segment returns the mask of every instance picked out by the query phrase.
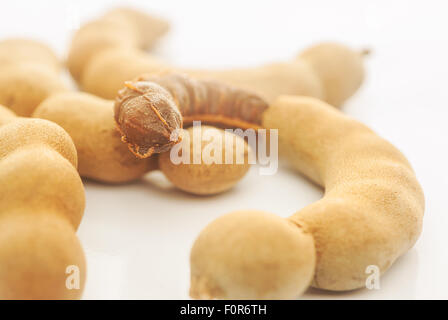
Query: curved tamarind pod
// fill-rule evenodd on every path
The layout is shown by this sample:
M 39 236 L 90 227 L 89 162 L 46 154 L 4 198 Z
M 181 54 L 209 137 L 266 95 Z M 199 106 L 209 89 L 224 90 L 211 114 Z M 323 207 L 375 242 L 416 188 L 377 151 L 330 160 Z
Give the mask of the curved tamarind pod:
M 62 82 L 57 74 L 47 67 L 33 64 L 21 64 L 19 65 L 13 65 L 3 68 L 0 74 L 0 104 L 4 105 L 14 111 L 17 115 L 22 116 L 29 117 L 37 106 L 49 96 L 55 93 L 68 91 L 67 87 Z
M 11 181 L 2 187 L 2 195 L 5 201 L 0 204 L 0 211 L 5 211 L 23 206 L 30 211 L 38 211 L 45 202 L 45 209 L 61 213 L 72 222 L 74 228 L 78 227 L 83 215 L 84 205 L 84 190 L 78 174 L 76 173 L 77 159 L 76 150 L 70 137 L 57 125 L 48 121 L 37 119 L 24 119 L 18 118 L 0 128 L 0 135 L 2 139 L 2 148 L 0 152 L 0 158 L 4 166 L 1 170 L 3 181 Z M 29 154 L 38 154 L 32 158 L 31 168 Z M 62 156 L 64 160 L 58 161 L 51 160 Z M 48 150 L 42 150 L 44 145 Z M 44 180 L 46 185 L 42 187 Z M 62 184 L 64 188 L 60 189 Z
M 54 53 L 49 48 L 42 44 L 33 40 L 17 39 L 8 39 L 0 42 L 0 64 L 2 71 L 0 74 L 0 104 L 5 106 L 14 111 L 17 115 L 29 117 L 36 107 L 46 98 L 52 94 L 59 92 L 66 92 L 68 89 L 61 80 L 58 75 L 59 67 L 59 63 Z
M 126 19 L 134 24 L 135 28 L 138 38 L 138 43 L 139 47 L 145 49 L 149 49 L 154 46 L 161 36 L 162 36 L 170 29 L 169 23 L 165 20 L 155 16 L 147 14 L 143 11 L 125 7 L 121 7 L 119 8 L 115 8 L 109 11 L 105 14 L 105 18 L 121 18 Z
M 124 47 L 106 50 L 95 56 L 86 67 L 80 83 L 84 90 L 105 98 L 113 98 L 124 82 L 133 79 L 141 74 L 167 71 L 185 73 L 198 78 L 207 79 L 214 79 L 239 88 L 256 92 L 269 102 L 273 102 L 279 95 L 299 95 L 315 97 L 324 100 L 337 107 L 356 92 L 364 77 L 364 72 L 361 53 L 339 44 L 329 43 L 322 43 L 306 50 L 296 59 L 291 61 L 269 64 L 257 67 L 225 70 L 197 70 L 176 67 L 160 61 L 136 48 Z
M 234 212 L 216 219 L 203 230 L 196 240 L 192 249 L 190 258 L 191 264 L 191 277 L 190 296 L 195 299 L 289 299 L 297 296 L 304 292 L 311 282 L 314 272 L 315 254 L 313 237 L 309 233 L 290 222 L 275 215 L 263 212 L 246 210 Z
M 17 118 L 5 108 L 0 106 L 0 194 L 0 299 L 77 299 L 81 297 L 84 286 L 86 270 L 84 253 L 75 233 L 81 220 L 85 205 L 84 188 L 76 169 L 77 161 L 76 150 L 71 139 L 65 131 L 57 125 L 46 120 Z M 66 274 L 68 266 L 75 266 L 79 271 L 78 288 L 70 290 L 66 284 L 68 274 Z
M 269 102 L 273 101 L 281 94 L 285 94 L 309 96 L 315 97 L 321 99 L 325 99 L 325 91 L 319 79 L 309 65 L 298 59 L 290 61 L 266 64 L 256 67 L 235 69 L 211 70 L 197 70 L 185 69 L 184 72 L 200 79 L 215 79 L 221 82 L 243 89 L 255 92 Z
M 0 58 L 2 48 L 19 47 L 16 51 L 24 54 L 18 54 L 17 61 L 13 63 L 11 59 L 0 75 L 0 101 L 20 116 L 34 116 L 54 121 L 66 129 L 73 139 L 77 147 L 80 161 L 79 172 L 85 177 L 107 182 L 125 182 L 137 179 L 157 165 L 157 159 L 144 162 L 135 158 L 120 141 L 120 134 L 116 131 L 113 116 L 113 101 L 107 101 L 85 94 L 70 93 L 62 83 L 54 69 L 45 64 L 37 65 L 47 60 L 38 59 L 40 55 L 33 61 L 33 55 L 26 56 L 27 52 L 37 52 L 35 48 L 46 47 L 35 42 L 23 40 L 16 44 L 16 41 L 7 40 L 0 43 Z M 43 107 L 39 111 L 35 112 L 36 107 L 42 103 Z M 42 49 L 43 52 L 51 51 Z M 8 121 L 5 116 L 4 121 Z
M 143 176 L 147 172 L 157 168 L 157 159 L 149 159 L 145 161 L 136 158 L 120 140 L 120 134 L 116 129 L 113 112 L 114 102 L 102 99 L 86 93 L 71 92 L 67 93 L 56 94 L 48 98 L 35 110 L 33 117 L 42 118 L 55 122 L 67 131 L 72 138 L 78 151 L 80 176 L 110 183 L 121 183 L 135 180 Z
M 107 98 L 111 98 L 115 96 L 118 89 L 122 87 L 123 83 L 145 73 L 157 73 L 163 71 L 182 73 L 201 79 L 214 79 L 245 90 L 254 91 L 268 101 L 275 99 L 280 92 L 285 93 L 307 95 L 323 98 L 324 94 L 319 80 L 310 66 L 300 61 L 293 61 L 286 63 L 279 63 L 250 68 L 227 70 L 196 70 L 171 66 L 137 49 L 123 48 L 106 50 L 95 56 L 87 66 L 80 83 L 83 90 Z
M 79 162 L 79 171 L 82 176 L 103 182 L 114 183 L 123 183 L 141 178 L 145 173 L 158 168 L 158 159 L 154 157 L 144 161 L 135 158 L 120 140 L 120 134 L 116 130 L 113 118 L 113 101 L 107 101 L 90 95 L 66 92 L 62 86 L 57 88 L 60 83 L 58 77 L 43 66 L 38 66 L 30 62 L 29 66 L 24 64 L 19 65 L 23 72 L 15 72 L 19 70 L 14 66 L 15 73 L 11 71 L 11 78 L 0 78 L 0 101 L 3 94 L 10 107 L 23 115 L 29 115 L 54 121 L 63 127 L 72 137 L 78 150 Z M 211 169 L 206 163 L 195 169 L 189 171 L 188 164 L 175 169 L 168 166 L 165 174 L 170 176 L 176 186 L 191 193 L 197 193 L 201 186 L 183 186 L 177 175 L 185 177 L 187 173 L 196 174 L 193 178 L 197 181 L 201 181 L 203 187 L 211 184 L 199 171 Z M 216 193 L 229 188 L 238 181 L 235 177 L 241 177 L 247 171 L 241 170 L 236 166 L 225 172 L 234 179 L 224 187 L 213 189 L 209 187 L 208 192 Z M 0 109 L 0 116 L 4 113 L 4 117 L 0 119 L 0 124 L 9 121 L 13 115 L 4 109 Z M 23 90 L 17 90 L 25 87 L 31 89 L 32 95 Z M 56 90 L 45 90 L 47 86 L 51 88 L 54 82 Z M 10 79 L 19 79 L 12 86 Z M 19 102 L 16 107 L 11 101 Z M 46 77 L 41 74 L 49 75 L 50 81 Z M 44 100 L 36 110 L 35 107 Z
M 153 154 L 168 151 L 172 146 L 181 141 L 179 136 L 172 137 L 173 132 L 182 128 L 183 122 L 188 123 L 198 121 L 232 127 L 249 128 L 261 128 L 261 116 L 267 105 L 262 99 L 253 93 L 227 86 L 218 82 L 203 80 L 195 80 L 182 75 L 169 73 L 167 74 L 142 76 L 131 82 L 126 82 L 125 87 L 119 91 L 115 105 L 115 120 L 122 135 L 122 140 L 128 144 L 129 148 L 137 157 L 146 158 Z
M 311 281 L 314 287 L 335 291 L 356 289 L 365 286 L 367 266 L 375 265 L 383 273 L 392 265 L 394 261 L 412 247 L 420 235 L 424 210 L 424 198 L 422 190 L 408 161 L 395 147 L 362 124 L 344 115 L 319 100 L 307 97 L 282 96 L 272 104 L 263 116 L 264 127 L 279 130 L 279 149 L 297 170 L 325 188 L 325 196 L 319 201 L 306 207 L 287 219 L 264 213 L 245 211 L 223 216 L 205 228 L 194 244 L 191 255 L 191 295 L 196 298 L 293 298 L 302 292 Z M 235 253 L 245 253 L 243 260 L 233 259 Z M 314 268 L 314 275 L 300 271 Z M 310 252 L 315 250 L 316 261 Z
M 79 163 L 79 171 L 83 176 L 106 182 L 125 182 L 139 178 L 150 169 L 157 165 L 157 160 L 153 159 L 145 162 L 137 160 L 120 141 L 120 134 L 116 131 L 113 116 L 113 101 L 107 101 L 85 94 L 72 93 L 68 91 L 59 78 L 53 67 L 49 66 L 54 56 L 49 49 L 37 42 L 24 40 L 7 40 L 0 43 L 0 60 L 4 49 L 11 47 L 13 52 L 17 52 L 16 60 L 11 57 L 0 75 L 0 102 L 21 116 L 31 116 L 43 118 L 57 123 L 66 129 L 73 139 L 78 149 Z M 15 117 L 4 109 L 0 107 L 0 124 L 5 123 Z M 17 132 L 17 137 L 29 136 Z M 41 111 L 34 111 L 42 103 Z M 47 59 L 39 59 L 40 55 Z
M 16 38 L 12 38 L 0 41 L 0 67 L 2 67 L 14 64 L 29 63 L 33 63 L 47 66 L 55 72 L 59 71 L 61 67 L 60 61 L 51 49 L 41 42 L 29 39 Z
M 122 47 L 146 49 L 152 46 L 162 35 L 166 33 L 169 27 L 167 22 L 161 19 L 151 16 L 139 11 L 127 8 L 117 8 L 110 11 L 100 18 L 90 22 L 81 27 L 74 35 L 67 59 L 67 66 L 74 79 L 78 82 L 81 78 L 84 70 L 90 59 L 103 50 L 116 47 Z
M 117 93 L 123 86 L 126 81 L 130 81 L 145 73 L 157 73 L 165 71 L 171 71 L 172 67 L 160 60 L 142 51 L 135 48 L 129 48 L 122 47 L 103 50 L 94 56 L 87 65 L 85 65 L 83 74 L 78 83 L 82 90 L 106 99 L 115 99 Z M 109 69 L 113 66 L 114 70 Z

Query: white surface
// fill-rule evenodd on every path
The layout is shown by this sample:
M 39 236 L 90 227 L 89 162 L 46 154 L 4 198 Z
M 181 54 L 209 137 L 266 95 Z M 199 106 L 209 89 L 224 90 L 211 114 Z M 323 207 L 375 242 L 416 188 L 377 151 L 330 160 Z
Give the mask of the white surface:
M 345 293 L 332 293 L 310 290 L 303 298 L 369 298 L 447 298 L 448 267 L 448 223 L 446 199 L 448 154 L 447 147 L 448 92 L 447 87 L 448 72 L 447 1 L 213 1 L 126 1 L 164 16 L 173 22 L 173 29 L 156 50 L 156 54 L 178 64 L 190 66 L 226 66 L 251 65 L 294 57 L 300 49 L 320 40 L 338 40 L 356 47 L 369 47 L 374 51 L 367 61 L 368 77 L 360 92 L 347 103 L 344 112 L 366 123 L 401 149 L 413 164 L 426 195 L 427 206 L 423 233 L 415 248 L 398 261 L 382 279 L 379 291 L 362 290 Z M 211 198 L 194 197 L 175 190 L 159 173 L 151 174 L 144 181 L 118 187 L 86 182 L 87 206 L 79 234 L 88 258 L 88 280 L 84 298 L 119 299 L 188 299 L 189 275 L 188 255 L 191 245 L 202 228 L 216 217 L 233 210 L 248 208 L 261 209 L 287 216 L 321 197 L 321 191 L 293 172 L 283 169 L 275 176 L 261 178 L 256 168 L 231 192 Z M 54 46 L 61 54 L 65 53 L 74 22 L 92 17 L 119 1 L 0 1 L 0 37 L 27 35 L 43 39 Z

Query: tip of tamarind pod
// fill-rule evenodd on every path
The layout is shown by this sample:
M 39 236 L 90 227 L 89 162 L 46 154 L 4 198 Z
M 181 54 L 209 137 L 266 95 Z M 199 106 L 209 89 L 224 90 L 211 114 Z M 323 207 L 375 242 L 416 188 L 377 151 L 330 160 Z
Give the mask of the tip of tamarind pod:
M 124 88 L 119 91 L 115 103 L 115 120 L 118 130 L 121 134 L 123 142 L 127 143 L 131 152 L 139 158 L 147 158 L 154 154 L 169 151 L 171 147 L 181 141 L 179 133 L 182 128 L 183 124 L 181 115 L 170 93 L 160 86 L 154 83 L 145 81 L 125 82 Z
M 129 150 L 138 158 L 143 159 L 151 157 L 153 154 L 166 152 L 170 150 L 174 145 L 179 143 L 183 140 L 180 136 L 178 139 L 169 143 L 162 145 L 158 144 L 150 147 L 146 146 L 140 146 L 135 144 L 129 143 L 127 143 Z M 123 135 L 122 139 L 124 143 L 125 142 L 126 142 Z

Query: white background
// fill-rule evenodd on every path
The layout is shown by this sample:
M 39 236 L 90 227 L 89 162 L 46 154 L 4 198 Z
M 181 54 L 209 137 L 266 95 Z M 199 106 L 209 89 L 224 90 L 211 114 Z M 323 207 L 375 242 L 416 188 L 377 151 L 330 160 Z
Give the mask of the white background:
M 71 34 L 78 23 L 94 17 L 110 6 L 120 3 L 129 3 L 165 17 L 172 22 L 172 30 L 153 53 L 167 60 L 184 66 L 211 67 L 245 66 L 293 58 L 302 48 L 322 40 L 337 40 L 357 48 L 370 47 L 374 52 L 366 61 L 367 79 L 362 88 L 346 105 L 343 111 L 367 124 L 400 148 L 413 164 L 426 195 L 427 206 L 423 233 L 415 248 L 398 261 L 382 278 L 380 291 L 361 290 L 344 293 L 331 293 L 312 289 L 303 296 L 308 299 L 448 298 L 448 251 L 447 182 L 448 84 L 447 1 L 248 1 L 239 0 L 213 1 L 78 1 L 47 1 L 0 0 L 0 37 L 31 36 L 46 41 L 62 55 L 66 53 Z M 87 205 L 84 219 L 78 233 L 86 252 L 88 263 L 88 279 L 84 299 L 188 299 L 189 275 L 188 253 L 196 236 L 206 224 L 222 214 L 238 209 L 260 209 L 287 216 L 321 197 L 323 192 L 295 173 L 283 167 L 276 176 L 260 177 L 256 167 L 249 174 L 233 191 L 218 196 L 205 198 L 188 195 L 174 189 L 160 173 L 153 173 L 142 181 L 123 186 L 110 186 L 86 181 Z

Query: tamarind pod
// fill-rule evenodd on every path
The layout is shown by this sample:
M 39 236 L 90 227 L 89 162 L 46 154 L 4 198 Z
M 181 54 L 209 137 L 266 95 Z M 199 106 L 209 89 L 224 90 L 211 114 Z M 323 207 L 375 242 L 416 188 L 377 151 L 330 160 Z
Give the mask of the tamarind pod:
M 48 212 L 23 212 L 18 211 L 0 218 L 0 300 L 67 300 L 80 299 L 84 288 L 86 277 L 86 263 L 82 248 L 70 223 L 59 215 Z M 66 273 L 70 266 L 77 267 L 79 271 L 79 281 L 74 282 L 74 286 L 79 284 L 79 289 L 74 288 L 70 290 L 67 287 L 67 278 L 71 275 Z
M 16 120 L 17 117 L 14 112 L 13 112 L 9 109 L 0 105 L 0 127 L 5 124 L 14 120 Z
M 127 47 L 132 48 L 138 45 L 138 40 L 136 36 L 135 30 L 131 22 L 126 19 L 106 19 L 102 19 L 90 22 L 82 26 L 75 34 L 72 40 L 71 46 L 69 50 L 66 63 L 69 71 L 75 80 L 80 80 L 85 66 L 94 55 L 107 48 L 118 47 Z
M 269 102 L 276 98 L 280 94 L 297 94 L 324 98 L 324 93 L 320 81 L 310 66 L 300 61 L 295 60 L 290 62 L 271 64 L 258 67 L 228 70 L 196 70 L 171 66 L 149 55 L 134 48 L 117 48 L 103 51 L 91 59 L 90 63 L 86 67 L 79 85 L 86 91 L 104 98 L 111 99 L 115 97 L 117 91 L 122 87 L 124 82 L 131 80 L 145 73 L 156 73 L 166 71 L 178 73 L 184 73 L 199 79 L 214 79 L 235 87 L 255 92 Z
M 74 93 L 55 94 L 44 101 L 36 110 L 33 116 L 50 120 L 59 124 L 71 135 L 77 148 L 79 156 L 79 171 L 81 176 L 108 183 L 122 183 L 132 181 L 140 178 L 152 170 L 160 169 L 177 188 L 193 194 L 208 195 L 223 192 L 231 188 L 247 173 L 249 166 L 247 161 L 241 164 L 223 166 L 216 164 L 201 163 L 200 165 L 184 163 L 175 166 L 171 161 L 169 152 L 159 156 L 153 156 L 148 159 L 139 159 L 132 154 L 121 140 L 113 118 L 113 101 L 106 100 L 84 93 Z M 248 151 L 247 143 L 243 141 L 245 147 L 242 151 L 238 149 L 233 151 L 235 157 L 246 159 Z M 212 131 L 223 137 L 231 134 L 218 129 L 202 126 L 204 133 Z M 185 147 L 192 150 L 192 144 Z M 242 139 L 236 136 L 235 139 Z
M 144 52 L 135 48 L 130 48 L 120 47 L 118 48 L 112 48 L 104 50 L 95 55 L 85 66 L 82 76 L 78 83 L 83 91 L 93 94 L 105 99 L 115 99 L 117 93 L 123 86 L 126 81 L 130 81 L 145 73 L 157 73 L 167 71 L 171 71 L 173 68 L 159 59 L 147 54 Z
M 280 154 L 286 157 L 294 168 L 325 188 L 325 195 L 321 200 L 308 206 L 286 219 L 265 212 L 241 211 L 223 216 L 206 227 L 196 240 L 191 253 L 191 285 L 190 294 L 195 298 L 236 298 L 255 299 L 274 298 L 282 299 L 298 297 L 311 283 L 314 287 L 336 291 L 357 289 L 365 286 L 367 277 L 366 268 L 374 265 L 383 273 L 403 254 L 412 247 L 420 235 L 424 211 L 424 197 L 423 192 L 407 159 L 393 146 L 364 125 L 344 115 L 324 102 L 308 97 L 281 96 L 263 113 L 263 125 L 270 129 L 278 129 Z M 244 259 L 235 259 L 244 253 Z
M 340 106 L 360 88 L 365 76 L 365 71 L 363 65 L 364 56 L 368 54 L 367 50 L 359 51 L 353 50 L 343 45 L 332 42 L 324 42 L 305 49 L 297 58 L 310 66 L 319 79 L 325 91 L 325 101 L 331 105 L 336 106 Z
M 87 23 L 80 28 L 75 34 L 72 41 L 67 60 L 67 65 L 70 72 L 75 80 L 80 81 L 85 67 L 92 58 L 103 50 L 110 48 L 134 48 L 147 49 L 153 45 L 157 39 L 167 32 L 169 27 L 167 22 L 161 19 L 151 16 L 139 11 L 127 8 L 115 8 L 108 12 L 103 16 L 96 20 Z
M 124 82 L 133 79 L 142 73 L 155 73 L 163 71 L 168 71 L 188 74 L 196 78 L 205 79 L 214 79 L 239 88 L 255 92 L 269 102 L 273 102 L 279 95 L 298 95 L 315 97 L 326 101 L 336 107 L 340 106 L 358 90 L 364 78 L 363 53 L 337 43 L 327 42 L 315 45 L 303 51 L 297 59 L 285 62 L 267 64 L 257 67 L 221 70 L 197 70 L 172 66 L 149 55 L 136 48 L 124 47 L 105 50 L 94 57 L 85 68 L 85 72 L 80 82 L 84 90 L 102 97 L 112 99 Z
M 313 278 L 316 254 L 312 235 L 292 222 L 269 213 L 252 210 L 240 210 L 220 217 L 210 223 L 198 236 L 191 250 L 190 261 L 191 278 L 190 289 L 190 296 L 195 299 L 289 299 L 297 297 L 307 289 Z
M 46 120 L 17 118 L 11 111 L 0 105 L 0 182 L 0 256 L 0 299 L 77 299 L 81 297 L 85 282 L 86 270 L 84 254 L 75 233 L 82 218 L 85 204 L 84 189 L 76 169 L 77 161 L 76 150 L 71 139 L 65 131 L 57 125 Z M 66 286 L 68 266 L 75 266 L 79 272 L 78 286 L 72 290 Z
M 179 69 L 184 72 L 195 78 L 204 79 L 213 79 L 238 88 L 255 92 L 268 102 L 272 102 L 281 94 L 285 94 L 309 96 L 315 97 L 321 99 L 325 99 L 325 91 L 319 79 L 309 65 L 298 59 L 285 62 L 281 62 L 265 64 L 259 66 L 234 69 L 208 70 Z
M 62 125 L 73 138 L 78 148 L 78 153 L 80 160 L 79 172 L 86 177 L 107 182 L 125 182 L 137 179 L 150 170 L 157 167 L 157 159 L 152 159 L 144 163 L 136 159 L 119 140 L 120 136 L 116 130 L 113 118 L 113 101 L 107 102 L 92 96 L 70 93 L 51 66 L 43 64 L 39 66 L 39 57 L 48 51 L 50 58 L 54 56 L 51 51 L 42 49 L 43 53 L 39 55 L 38 49 L 47 47 L 37 42 L 23 40 L 19 41 L 6 40 L 0 43 L 0 59 L 3 48 L 11 47 L 20 53 L 15 61 L 8 59 L 10 64 L 5 67 L 0 75 L 0 102 L 21 116 L 31 116 L 39 104 L 44 104 L 44 109 L 49 106 L 47 118 Z M 32 136 L 25 132 L 15 132 L 11 137 L 19 139 Z M 6 117 L 6 111 L 0 110 L 5 117 L 0 118 L 0 123 L 10 121 L 12 116 Z M 33 60 L 33 55 L 26 55 L 27 52 L 36 52 L 36 60 Z M 46 118 L 46 114 L 39 113 L 35 117 Z M 71 138 L 69 142 L 62 145 L 72 145 Z M 51 61 L 49 57 L 44 61 Z M 59 96 L 53 100 L 52 96 Z M 13 142 L 7 146 L 14 146 Z M 80 110 L 85 112 L 80 115 Z
M 47 67 L 52 69 L 52 71 L 57 72 L 61 69 L 61 64 L 54 52 L 46 45 L 36 40 L 20 38 L 11 38 L 0 41 L 0 67 L 3 68 L 3 67 L 17 64 L 35 64 L 47 66 Z
M 0 158 L 2 165 L 0 169 L 2 181 L 9 181 L 0 187 L 0 212 L 6 212 L 23 207 L 31 212 L 41 210 L 43 205 L 46 210 L 60 213 L 72 223 L 73 227 L 77 229 L 82 219 L 85 203 L 83 185 L 76 170 L 77 162 L 77 153 L 72 141 L 68 134 L 55 124 L 45 120 L 17 118 L 0 128 L 1 145 Z
M 192 79 L 183 75 L 167 73 L 168 74 L 142 76 L 131 82 L 126 83 L 124 88 L 120 90 L 115 103 L 115 120 L 122 135 L 122 140 L 128 144 L 129 148 L 137 157 L 146 158 L 153 154 L 168 151 L 172 146 L 180 141 L 180 137 L 173 139 L 172 133 L 182 128 L 183 122 L 190 123 L 194 121 L 198 121 L 225 126 L 247 128 L 261 128 L 261 115 L 267 109 L 267 104 L 259 97 L 253 93 L 227 86 L 218 82 Z
M 174 163 L 171 158 L 171 152 L 167 152 L 161 153 L 158 157 L 159 168 L 167 178 L 178 188 L 186 192 L 197 195 L 211 195 L 224 192 L 234 187 L 246 174 L 250 167 L 248 160 L 250 149 L 246 141 L 233 133 L 214 127 L 203 125 L 199 127 L 193 127 L 183 130 L 181 134 L 186 134 L 190 139 L 184 137 L 179 146 L 182 151 L 189 150 L 189 163 Z M 201 136 L 202 147 L 201 152 L 201 164 L 195 164 L 194 159 L 195 151 L 191 138 L 195 136 Z M 212 160 L 202 156 L 202 152 L 206 147 L 215 150 L 215 155 L 219 154 L 220 156 L 217 163 L 210 161 L 211 163 L 205 161 Z M 223 141 L 235 141 L 231 146 L 233 158 L 231 164 L 225 164 L 225 155 L 228 151 Z M 204 143 L 202 138 L 205 134 L 212 141 Z M 237 145 L 243 145 L 243 148 L 238 148 Z M 238 162 L 239 158 L 244 161 Z
M 68 91 L 68 89 L 59 77 L 58 73 L 60 67 L 59 62 L 55 54 L 45 45 L 36 41 L 24 39 L 8 39 L 0 42 L 0 64 L 2 71 L 0 74 L 0 104 L 5 106 L 14 111 L 17 115 L 29 117 L 37 106 L 41 102 L 53 93 Z
M 171 161 L 169 152 L 159 156 L 153 156 L 148 159 L 138 159 L 132 154 L 121 140 L 113 118 L 113 101 L 106 100 L 84 93 L 65 93 L 52 96 L 43 102 L 36 110 L 33 116 L 51 120 L 62 126 L 73 138 L 79 154 L 79 171 L 81 175 L 95 180 L 110 183 L 121 183 L 139 179 L 148 172 L 159 168 L 176 187 L 182 190 L 193 194 L 208 195 L 223 192 L 234 186 L 247 172 L 249 168 L 248 162 L 225 166 L 203 163 L 196 165 L 184 164 L 174 165 Z M 245 147 L 244 150 L 232 150 L 235 157 L 246 159 L 248 152 L 247 143 L 243 141 Z M 218 129 L 203 126 L 201 131 L 208 132 L 212 131 L 223 137 L 231 134 Z M 188 149 L 192 150 L 192 145 L 186 145 Z M 235 139 L 242 139 L 236 136 Z
M 37 106 L 49 96 L 55 93 L 68 91 L 67 87 L 63 84 L 58 75 L 46 67 L 33 64 L 22 64 L 20 65 L 13 65 L 4 68 L 0 74 L 0 104 L 4 105 L 14 111 L 17 115 L 22 116 L 29 117 Z
M 71 165 L 75 168 L 77 167 L 77 152 L 69 135 L 58 125 L 49 121 L 38 119 L 31 119 L 15 117 L 12 112 L 8 113 L 4 112 L 9 110 L 1 106 L 0 105 L 0 110 L 4 109 L 1 114 L 6 114 L 8 122 L 0 128 L 2 131 L 2 147 L 0 150 L 0 159 L 4 158 L 17 149 L 30 145 L 43 145 L 56 151 L 69 161 Z
M 330 290 L 349 290 L 364 287 L 367 277 L 366 268 L 371 265 L 377 266 L 382 274 L 390 267 L 396 259 L 410 249 L 417 240 L 421 232 L 424 209 L 424 197 L 423 192 L 409 163 L 399 150 L 364 125 L 331 109 L 325 103 L 309 98 L 283 97 L 274 103 L 264 116 L 264 123 L 268 128 L 279 128 L 279 148 L 285 150 L 285 154 L 291 164 L 316 182 L 325 187 L 325 195 L 323 199 L 303 209 L 289 219 L 305 227 L 314 236 L 317 258 L 313 287 Z
M 136 32 L 138 36 L 138 44 L 140 48 L 145 49 L 149 49 L 154 46 L 161 36 L 168 32 L 169 28 L 170 28 L 169 23 L 165 20 L 156 16 L 147 14 L 143 11 L 130 8 L 126 7 L 120 7 L 109 10 L 105 15 L 104 18 L 119 18 L 121 17 L 130 21 L 134 24 Z
M 86 93 L 70 92 L 53 95 L 45 100 L 34 112 L 33 117 L 45 119 L 55 122 L 67 131 L 73 140 L 78 152 L 79 164 L 79 172 L 81 176 L 108 183 L 122 183 L 132 181 L 140 178 L 146 173 L 157 168 L 157 159 L 140 160 L 135 157 L 121 141 L 120 134 L 116 128 L 113 112 L 114 102 L 102 99 Z
M 232 127 L 251 128 L 257 128 L 261 127 L 261 123 L 262 113 L 267 109 L 268 105 L 258 96 L 249 91 L 238 89 L 213 80 L 197 80 L 181 74 L 168 73 L 163 75 L 143 75 L 135 81 L 146 81 L 155 83 L 166 89 L 172 96 L 182 116 L 184 123 L 205 119 L 213 123 L 225 125 Z

